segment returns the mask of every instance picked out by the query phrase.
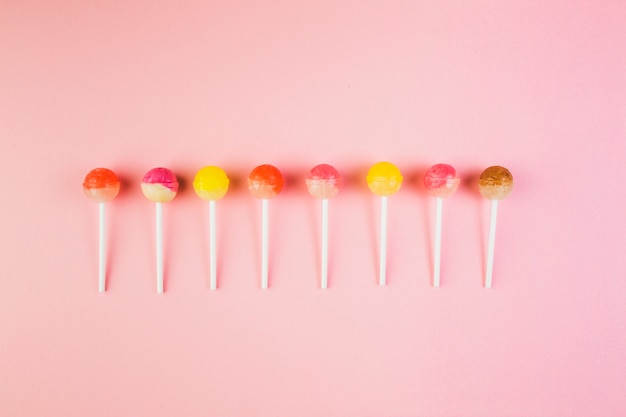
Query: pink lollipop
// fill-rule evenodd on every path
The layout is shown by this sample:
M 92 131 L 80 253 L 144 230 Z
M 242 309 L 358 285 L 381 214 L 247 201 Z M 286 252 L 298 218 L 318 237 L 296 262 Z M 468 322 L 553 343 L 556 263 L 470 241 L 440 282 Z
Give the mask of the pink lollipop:
M 143 178 L 141 184 L 142 191 L 145 197 L 151 201 L 158 203 L 162 203 L 169 202 L 175 198 L 179 185 L 175 174 L 170 170 L 166 168 L 153 168 L 146 173 Z
M 143 178 L 141 184 L 142 192 L 147 199 L 156 203 L 156 239 L 157 285 L 157 293 L 163 293 L 163 248 L 162 225 L 162 203 L 168 202 L 174 199 L 177 193 L 179 184 L 175 175 L 172 171 L 166 168 L 155 168 L 148 171 Z
M 433 284 L 435 287 L 439 287 L 440 283 L 441 236 L 442 201 L 456 192 L 460 182 L 455 170 L 452 166 L 445 164 L 435 164 L 426 173 L 424 179 L 424 183 L 428 193 L 436 198 L 436 213 L 435 244 L 434 275 Z
M 322 248 L 321 271 L 321 288 L 327 288 L 328 282 L 327 276 L 328 262 L 328 199 L 336 195 L 339 191 L 342 185 L 342 179 L 340 174 L 333 166 L 326 164 L 321 164 L 314 167 L 310 172 L 305 181 L 309 193 L 314 197 L 322 200 Z

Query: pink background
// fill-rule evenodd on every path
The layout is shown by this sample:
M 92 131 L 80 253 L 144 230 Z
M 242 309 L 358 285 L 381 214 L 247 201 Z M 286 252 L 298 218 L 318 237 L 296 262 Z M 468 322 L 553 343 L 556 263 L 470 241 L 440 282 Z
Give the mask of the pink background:
M 383 1 L 0 1 L 0 160 L 4 183 L 0 221 L 0 416 L 626 416 L 626 226 L 624 189 L 626 144 L 626 3 L 622 1 L 445 2 Z M 155 294 L 153 205 L 143 198 L 138 184 L 143 174 L 155 165 L 173 168 L 183 183 L 178 197 L 165 208 L 166 294 Z M 97 205 L 85 198 L 80 186 L 86 172 L 98 166 L 110 167 L 124 180 L 121 195 L 108 206 L 109 281 L 106 295 L 97 293 Z M 261 162 L 277 165 L 289 180 L 284 192 L 271 202 L 271 289 L 259 290 L 260 203 L 249 194 L 244 181 L 249 171 Z M 303 187 L 307 170 L 321 162 L 333 163 L 346 177 L 346 188 L 330 203 L 330 290 L 318 290 L 320 206 Z M 406 176 L 402 190 L 389 201 L 389 285 L 377 286 L 378 202 L 363 183 L 368 166 L 385 159 L 396 163 Z M 207 205 L 196 197 L 190 184 L 197 169 L 207 164 L 221 165 L 233 179 L 230 193 L 218 203 L 219 291 L 208 290 Z M 442 288 L 431 287 L 433 200 L 426 196 L 420 178 L 437 161 L 453 164 L 464 180 L 457 194 L 444 202 Z M 476 179 L 482 169 L 495 163 L 510 168 L 517 183 L 511 196 L 500 205 L 493 290 L 482 288 L 489 205 L 477 192 Z

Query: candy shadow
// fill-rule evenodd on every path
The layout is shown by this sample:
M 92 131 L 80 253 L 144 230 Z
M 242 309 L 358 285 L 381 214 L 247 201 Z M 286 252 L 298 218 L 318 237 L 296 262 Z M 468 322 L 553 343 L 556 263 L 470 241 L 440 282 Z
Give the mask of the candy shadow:
M 304 176 L 300 176 L 295 173 L 291 171 L 282 171 L 284 183 L 283 189 L 281 193 L 285 192 L 288 194 L 299 193 L 303 191 L 303 187 L 305 187 L 305 183 Z
M 252 284 L 260 288 L 261 266 L 261 201 L 253 196 L 250 192 L 248 186 L 248 177 L 251 171 L 232 166 L 225 165 L 223 168 L 227 174 L 229 179 L 229 188 L 224 200 L 229 200 L 235 198 L 241 198 L 246 199 L 244 203 L 248 208 L 247 216 L 251 221 L 251 232 L 253 235 L 254 247 L 255 273 L 251 275 L 253 280 Z M 218 225 L 217 230 L 218 234 L 217 238 L 218 246 L 217 282 L 218 290 L 223 284 L 222 268 L 223 264 L 218 260 L 228 256 L 221 254 L 219 248 L 225 248 L 223 242 L 227 235 L 226 233 L 220 233 L 220 229 L 229 230 L 228 222 L 229 217 L 226 215 L 223 221 L 217 220 Z M 207 263 L 207 279 L 208 287 L 210 287 L 210 265 Z M 270 201 L 270 224 L 272 212 Z
M 171 253 L 171 247 L 169 244 L 171 241 L 172 232 L 176 226 L 175 223 L 173 213 L 171 213 L 173 208 L 172 204 L 176 204 L 176 200 L 163 204 L 163 223 L 162 227 L 163 233 L 163 291 L 164 293 L 168 291 L 170 283 L 170 260 L 172 256 Z M 179 179 L 179 191 L 181 183 Z M 156 251 L 155 256 L 156 258 Z
M 146 258 L 151 265 L 149 274 L 147 275 L 150 277 L 149 282 L 151 282 L 150 287 L 156 294 L 157 288 L 157 269 L 156 258 L 157 260 L 156 251 L 156 214 L 155 203 L 152 202 L 148 204 L 150 207 L 146 209 L 146 213 L 145 218 L 147 227 L 145 229 L 150 236 L 148 253 L 150 254 L 150 257 Z M 166 226 L 167 218 L 166 210 L 164 210 L 163 217 L 163 229 L 164 233 L 163 236 L 164 242 L 163 249 L 164 285 L 163 289 L 165 293 L 167 288 L 166 257 L 166 247 L 165 243 L 167 240 Z
M 124 210 L 125 204 L 132 204 L 131 201 L 135 198 L 136 192 L 142 195 L 140 187 L 140 179 L 126 171 L 113 168 L 117 175 L 120 182 L 120 191 L 117 197 L 112 201 L 106 204 L 106 260 L 105 291 L 107 292 L 114 288 L 117 282 L 116 273 L 116 264 L 115 260 L 124 249 L 120 246 L 124 241 L 124 231 L 118 215 L 118 210 Z
M 328 247 L 327 286 L 330 290 L 334 281 L 334 273 L 336 262 L 334 261 L 338 243 L 336 238 L 340 235 L 339 228 L 342 224 L 338 224 L 334 221 L 336 209 L 337 204 L 336 199 L 342 197 L 335 197 L 329 200 L 328 215 Z M 320 214 L 318 217 L 319 227 L 318 225 L 319 242 L 317 246 L 318 262 L 318 287 L 321 287 L 321 209 L 321 201 L 320 203 Z
M 105 256 L 106 256 L 105 263 L 105 292 L 109 291 L 115 282 L 114 275 L 115 277 L 115 264 L 113 260 L 117 252 L 115 249 L 117 246 L 117 236 L 115 224 L 116 224 L 116 211 L 112 204 L 107 204 L 106 211 L 106 241 L 105 243 L 106 247 Z
M 352 168 L 348 171 L 342 171 L 341 173 L 343 181 L 343 187 L 349 189 L 363 191 L 371 194 L 366 180 L 368 171 L 369 171 L 370 167 L 369 165 L 359 165 L 359 166 Z
M 228 227 L 225 225 L 226 215 L 226 210 L 220 209 L 223 205 L 218 201 L 215 208 L 216 210 L 215 214 L 216 218 L 216 265 L 216 290 L 220 289 L 223 283 L 222 268 L 223 262 L 219 261 L 224 258 L 223 251 L 226 247 L 225 240 L 227 236 Z M 207 256 L 205 257 L 206 279 L 207 288 L 210 288 L 210 242 L 209 229 L 207 226 L 205 235 L 206 243 L 206 250 Z M 210 223 L 208 217 L 206 220 L 207 225 Z M 208 207 L 207 209 L 207 217 L 208 215 Z
M 291 193 L 302 193 L 302 197 L 310 201 L 306 205 L 307 217 L 310 231 L 309 234 L 310 238 L 313 242 L 313 255 L 315 259 L 315 274 L 313 274 L 313 284 L 320 289 L 321 265 L 321 243 L 322 239 L 321 224 L 321 215 L 322 211 L 321 206 L 321 200 L 311 196 L 306 185 L 306 179 L 310 171 L 309 169 L 298 170 L 297 174 L 290 169 L 285 176 L 285 170 L 283 173 L 286 185 Z M 328 283 L 330 287 L 330 272 L 329 274 Z M 329 232 L 331 228 L 329 223 Z M 330 261 L 329 263 L 329 272 L 330 270 Z
M 378 284 L 379 276 L 379 262 L 380 257 L 379 248 L 380 210 L 380 198 L 372 193 L 369 189 L 366 178 L 372 164 L 362 164 L 352 168 L 345 172 L 341 171 L 344 187 L 356 193 L 363 198 L 363 204 L 364 210 L 367 220 L 367 225 L 369 232 L 370 249 L 374 283 Z
M 133 181 L 129 175 L 125 173 L 120 174 L 122 175 L 118 174 L 118 178 L 120 181 L 120 191 L 114 202 L 119 199 L 124 201 L 130 198 L 132 194 L 138 191 L 141 193 L 140 186 L 140 181 Z
M 227 175 L 229 179 L 229 185 L 228 192 L 224 198 L 235 195 L 250 195 L 248 187 L 248 178 L 251 170 L 243 169 L 239 166 L 233 165 L 234 166 L 225 165 L 223 168 Z
M 201 201 L 197 206 L 196 211 L 196 218 L 201 220 L 200 221 L 202 232 L 202 236 L 199 240 L 201 248 L 201 262 L 202 266 L 203 280 L 207 289 L 210 289 L 210 220 L 209 222 L 210 213 L 209 202 L 205 201 Z M 217 274 L 217 287 L 219 288 L 220 279 L 219 278 L 219 267 L 220 263 L 218 258 L 217 267 L 218 265 Z M 218 232 L 216 242 L 218 249 L 219 247 L 220 233 Z M 216 215 L 217 217 L 220 208 L 216 207 Z M 219 219 L 216 219 L 216 226 L 220 224 Z M 219 202 L 215 205 L 219 207 Z M 216 230 L 219 231 L 219 225 Z
M 179 182 L 178 194 L 185 194 L 189 192 L 195 194 L 195 191 L 193 189 L 193 181 L 194 175 L 185 173 L 185 174 L 178 176 L 177 175 L 178 184 Z M 193 179 L 188 179 L 188 178 L 192 178 Z
M 254 256 L 256 266 L 254 275 L 253 273 L 254 285 L 261 290 L 262 264 L 262 200 L 251 196 L 248 200 L 249 214 L 250 218 L 253 219 L 252 224 L 253 224 Z M 268 263 L 268 287 L 271 287 L 272 280 L 271 273 L 271 251 L 270 249 Z M 272 231 L 271 229 L 272 221 L 272 203 L 270 200 L 269 207 L 269 233 L 271 238 Z
M 488 202 L 480 193 L 478 189 L 478 181 L 484 168 L 475 167 L 467 170 L 461 178 L 461 182 L 459 188 L 460 191 L 470 196 L 476 202 L 475 207 L 475 216 L 478 220 L 479 236 L 479 252 L 481 259 L 481 267 L 482 273 L 480 279 L 482 286 L 485 286 L 486 262 L 488 231 L 485 233 L 485 215 L 489 208 L 489 204 L 484 203 Z
M 307 206 L 311 239 L 314 241 L 313 248 L 313 254 L 316 260 L 316 267 L 315 269 L 316 273 L 314 277 L 314 285 L 320 286 L 319 277 L 321 277 L 321 234 L 322 236 L 321 228 L 321 200 L 311 197 L 310 198 L 310 202 Z M 329 276 L 328 283 L 330 288 L 330 261 L 329 264 Z M 331 227 L 329 223 L 329 233 Z
M 426 251 L 426 260 L 428 267 L 429 273 L 427 277 L 427 281 L 428 285 L 433 286 L 434 264 L 434 239 L 433 232 L 435 221 L 433 214 L 434 210 L 435 198 L 430 196 L 424 184 L 424 177 L 430 166 L 426 165 L 418 165 L 415 169 L 410 171 L 406 176 L 408 184 L 415 190 L 420 200 L 420 209 L 423 214 L 422 221 L 423 234 Z
M 249 174 L 242 171 L 237 172 L 232 172 L 229 176 L 229 185 L 228 194 L 239 194 L 248 193 L 247 175 Z

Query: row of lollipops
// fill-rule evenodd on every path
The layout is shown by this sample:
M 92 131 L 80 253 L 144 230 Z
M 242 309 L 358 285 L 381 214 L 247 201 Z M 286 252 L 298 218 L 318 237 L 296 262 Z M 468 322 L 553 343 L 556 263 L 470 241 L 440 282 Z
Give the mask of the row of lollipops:
M 156 251 L 157 293 L 163 293 L 163 255 L 162 204 L 173 200 L 177 193 L 179 184 L 176 175 L 169 169 L 160 167 L 149 170 L 142 179 L 141 188 L 145 197 L 156 204 Z M 256 197 L 262 200 L 261 288 L 268 288 L 268 269 L 269 201 L 280 193 L 284 184 L 283 175 L 274 165 L 264 164 L 253 169 L 248 177 L 249 190 Z M 225 171 L 216 166 L 205 166 L 198 171 L 193 182 L 194 190 L 200 198 L 209 202 L 210 289 L 215 290 L 217 286 L 216 225 L 215 202 L 226 195 L 230 181 Z M 342 177 L 336 168 L 327 164 L 319 164 L 312 169 L 305 180 L 309 193 L 322 201 L 322 237 L 320 286 L 325 289 L 328 285 L 328 200 L 338 193 L 342 185 Z M 106 286 L 105 255 L 105 203 L 114 199 L 120 191 L 120 181 L 114 172 L 106 168 L 96 168 L 88 173 L 83 182 L 83 189 L 89 198 L 99 203 L 99 291 L 104 293 Z M 379 284 L 386 285 L 387 198 L 399 191 L 403 180 L 400 170 L 390 162 L 380 162 L 371 167 L 366 178 L 369 189 L 381 198 Z M 442 201 L 456 192 L 460 181 L 455 169 L 447 164 L 436 164 L 429 168 L 424 177 L 424 184 L 430 195 L 436 197 L 435 239 L 433 283 L 436 288 L 440 285 L 441 232 Z M 513 177 L 505 167 L 491 166 L 484 170 L 480 176 L 478 185 L 481 194 L 492 202 L 485 287 L 490 288 L 492 284 L 494 250 L 498 202 L 509 195 L 513 187 Z

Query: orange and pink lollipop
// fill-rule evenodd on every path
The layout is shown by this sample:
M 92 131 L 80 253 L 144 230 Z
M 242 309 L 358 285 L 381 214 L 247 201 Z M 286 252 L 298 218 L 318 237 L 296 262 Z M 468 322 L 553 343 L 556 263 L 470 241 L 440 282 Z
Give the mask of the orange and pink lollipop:
M 99 292 L 105 292 L 106 283 L 105 248 L 105 235 L 106 231 L 105 224 L 105 203 L 113 200 L 118 194 L 120 190 L 120 181 L 114 172 L 106 168 L 96 168 L 88 173 L 85 178 L 83 184 L 83 189 L 88 198 L 99 203 Z
M 249 175 L 248 180 L 248 186 L 251 193 L 256 197 L 262 200 L 262 272 L 261 287 L 264 289 L 268 288 L 268 254 L 269 200 L 277 196 L 281 191 L 284 185 L 284 180 L 280 171 L 275 167 L 268 164 L 264 164 L 253 169 Z

